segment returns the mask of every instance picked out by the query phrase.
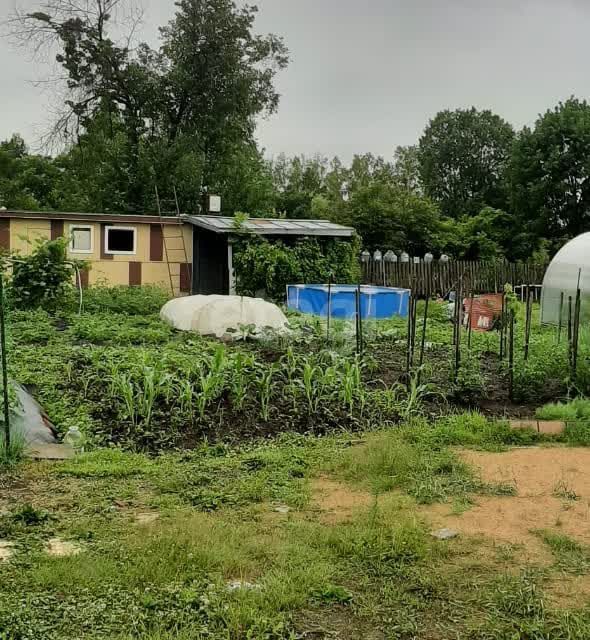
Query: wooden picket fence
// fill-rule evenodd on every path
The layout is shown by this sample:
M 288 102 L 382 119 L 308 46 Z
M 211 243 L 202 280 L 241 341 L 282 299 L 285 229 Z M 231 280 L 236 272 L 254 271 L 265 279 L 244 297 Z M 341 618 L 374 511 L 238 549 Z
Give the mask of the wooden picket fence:
M 477 294 L 502 292 L 506 283 L 518 288 L 524 285 L 541 285 L 547 268 L 547 264 L 513 263 L 502 261 L 487 262 L 477 261 L 451 261 L 444 263 L 439 261 L 412 263 L 377 261 L 371 260 L 361 263 L 363 283 L 368 284 L 409 289 L 417 296 L 434 295 L 446 296 L 449 292 L 460 288 L 462 292 Z

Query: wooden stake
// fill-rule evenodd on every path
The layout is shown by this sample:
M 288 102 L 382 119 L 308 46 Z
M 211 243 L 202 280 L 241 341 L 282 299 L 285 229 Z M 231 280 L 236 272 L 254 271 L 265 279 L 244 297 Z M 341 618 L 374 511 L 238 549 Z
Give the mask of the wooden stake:
M 511 401 L 515 400 L 514 399 L 514 334 L 515 316 L 514 311 L 515 310 L 511 309 L 509 315 L 509 396 Z
M 532 304 L 531 291 L 530 286 L 527 286 L 526 300 L 525 323 L 525 337 L 524 356 L 524 360 L 528 361 L 529 356 L 530 344 L 530 336 L 532 321 Z
M 414 305 L 414 295 L 410 292 L 410 298 L 408 306 L 408 333 L 406 343 L 406 372 L 408 376 L 408 384 L 409 382 L 412 369 L 412 317 Z
M 572 356 L 572 383 L 574 382 L 577 372 L 578 353 L 579 341 L 579 330 L 581 306 L 581 291 L 578 287 L 576 294 L 574 317 L 573 335 Z
M 502 294 L 501 321 L 500 324 L 500 340 L 499 355 L 501 362 L 504 358 L 504 341 L 506 326 L 506 295 L 504 291 Z
M 564 292 L 562 291 L 560 295 L 559 316 L 558 324 L 557 341 L 558 346 L 561 340 L 561 336 L 563 323 L 563 318 L 564 296 Z
M 460 348 L 461 344 L 461 330 L 463 301 L 462 300 L 462 284 L 460 284 L 457 292 L 456 309 L 456 331 L 455 354 L 455 369 L 454 374 L 456 383 L 458 380 L 459 371 L 461 360 L 461 352 Z

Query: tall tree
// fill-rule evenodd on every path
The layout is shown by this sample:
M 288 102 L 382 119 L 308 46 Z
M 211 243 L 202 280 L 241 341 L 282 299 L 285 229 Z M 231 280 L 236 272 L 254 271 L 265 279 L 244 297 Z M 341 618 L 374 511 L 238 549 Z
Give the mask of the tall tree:
M 420 172 L 426 194 L 440 203 L 441 209 L 445 215 L 456 218 L 466 215 L 476 215 L 486 205 L 499 208 L 505 207 L 504 178 L 514 136 L 514 132 L 510 124 L 488 110 L 482 112 L 472 108 L 468 110 L 443 111 L 437 114 L 427 127 L 419 143 L 420 157 Z
M 405 190 L 412 193 L 421 194 L 423 190 L 420 172 L 420 155 L 418 147 L 415 145 L 410 146 L 399 146 L 395 149 L 394 156 L 393 175 L 398 185 Z
M 413 255 L 422 255 L 439 247 L 440 241 L 439 235 L 442 229 L 439 211 L 436 205 L 426 197 L 410 193 L 396 185 L 382 181 L 374 181 L 368 185 L 361 187 L 354 191 L 345 216 L 341 221 L 349 224 L 355 228 L 362 238 L 364 247 L 372 249 L 407 251 Z
M 549 239 L 556 249 L 566 240 L 590 229 L 590 104 L 572 97 L 539 117 L 533 129 L 525 128 L 520 134 L 515 144 L 511 164 L 510 180 L 512 200 L 515 211 L 519 234 L 513 241 L 512 253 L 517 256 L 531 253 L 543 238 Z
M 276 111 L 280 97 L 274 87 L 275 74 L 288 63 L 288 53 L 281 39 L 275 35 L 259 36 L 254 33 L 256 7 L 247 5 L 238 7 L 233 0 L 178 0 L 174 18 L 161 31 L 161 47 L 156 51 L 144 43 L 132 50 L 129 38 L 115 39 L 113 16 L 127 0 L 45 0 L 35 12 L 19 12 L 13 22 L 15 35 L 28 44 L 38 46 L 50 40 L 60 48 L 56 59 L 67 75 L 68 98 L 62 115 L 56 124 L 56 132 L 82 143 L 97 121 L 104 127 L 104 135 L 119 138 L 123 135 L 128 148 L 122 168 L 127 178 L 126 209 L 141 211 L 151 204 L 154 180 L 165 190 L 177 170 L 185 174 L 187 163 L 198 176 L 188 186 L 192 192 L 184 196 L 190 204 L 200 199 L 192 190 L 207 186 L 216 190 L 215 180 L 224 173 L 226 158 L 242 145 L 252 146 L 256 117 Z M 146 182 L 146 172 L 154 174 Z

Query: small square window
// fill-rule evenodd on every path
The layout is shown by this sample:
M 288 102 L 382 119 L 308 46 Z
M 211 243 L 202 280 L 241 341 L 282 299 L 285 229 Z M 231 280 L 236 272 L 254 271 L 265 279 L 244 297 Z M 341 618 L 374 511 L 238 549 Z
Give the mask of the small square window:
M 136 254 L 136 229 L 132 227 L 107 227 L 105 235 L 105 252 L 108 254 Z
M 92 253 L 92 227 L 87 225 L 70 225 L 70 251 L 76 253 Z

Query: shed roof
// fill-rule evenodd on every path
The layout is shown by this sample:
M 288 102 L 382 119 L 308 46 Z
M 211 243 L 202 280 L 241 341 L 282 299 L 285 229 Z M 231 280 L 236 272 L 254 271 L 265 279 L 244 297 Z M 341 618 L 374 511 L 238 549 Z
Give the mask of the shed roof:
M 344 237 L 352 237 L 355 232 L 354 228 L 337 224 L 324 220 L 300 220 L 269 218 L 249 218 L 240 226 L 241 230 L 259 235 L 278 235 Z M 188 216 L 184 219 L 192 225 L 217 233 L 224 234 L 236 233 L 235 218 L 219 216 Z
M 86 213 L 46 211 L 39 212 L 35 211 L 25 211 L 0 209 L 0 218 L 59 220 L 79 222 L 125 223 L 156 224 L 173 224 L 178 225 L 183 223 L 183 219 L 176 216 L 164 216 L 160 217 L 155 215 L 130 214 Z

